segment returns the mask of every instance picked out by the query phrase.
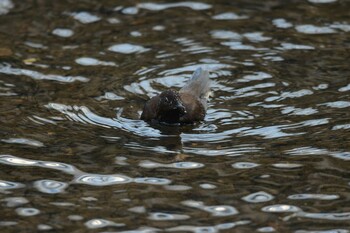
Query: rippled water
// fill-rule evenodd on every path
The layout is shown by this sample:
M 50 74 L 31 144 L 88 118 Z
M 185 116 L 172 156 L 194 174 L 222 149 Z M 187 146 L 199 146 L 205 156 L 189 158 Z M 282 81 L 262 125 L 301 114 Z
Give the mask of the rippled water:
M 0 202 L 1 206 L 0 225 L 2 232 L 35 232 L 39 231 L 76 232 L 292 232 L 300 233 L 350 232 L 350 210 L 349 205 L 350 183 L 350 97 L 350 17 L 350 2 L 345 0 L 261 1 L 256 0 L 184 2 L 100 1 L 32 1 L 0 0 Z M 180 89 L 198 66 L 208 69 L 213 81 L 213 94 L 205 121 L 193 125 L 179 126 L 150 125 L 139 120 L 142 107 L 147 99 L 168 88 Z

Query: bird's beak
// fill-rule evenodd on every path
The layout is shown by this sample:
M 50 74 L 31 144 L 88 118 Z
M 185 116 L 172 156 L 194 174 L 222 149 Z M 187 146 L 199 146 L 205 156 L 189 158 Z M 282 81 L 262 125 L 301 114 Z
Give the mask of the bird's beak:
M 182 103 L 178 103 L 174 108 L 174 110 L 179 110 L 181 113 L 186 114 L 187 112 L 186 113 L 186 108 L 184 107 Z

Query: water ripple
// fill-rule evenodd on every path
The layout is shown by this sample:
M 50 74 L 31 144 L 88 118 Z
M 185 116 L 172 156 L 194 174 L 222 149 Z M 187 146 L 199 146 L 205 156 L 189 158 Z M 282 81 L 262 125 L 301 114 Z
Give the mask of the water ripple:
M 0 141 L 8 143 L 21 144 L 28 145 L 36 147 L 42 147 L 45 145 L 41 142 L 33 139 L 21 138 L 11 138 L 7 139 L 3 139 Z
M 75 183 L 86 184 L 94 186 L 107 186 L 117 184 L 123 184 L 132 182 L 132 178 L 126 176 L 120 175 L 109 175 L 91 174 L 85 174 L 75 178 L 74 181 Z
M 92 219 L 86 222 L 85 221 L 85 226 L 90 229 L 95 229 L 107 227 L 118 227 L 125 226 L 125 224 L 121 223 L 115 223 L 115 222 L 103 219 Z
M 39 210 L 35 208 L 17 208 L 16 211 L 17 214 L 21 216 L 34 216 L 40 214 L 40 210 Z
M 143 47 L 143 46 L 132 44 L 126 43 L 122 43 L 124 44 L 117 44 L 109 47 L 108 50 L 113 52 L 125 54 L 141 53 L 149 51 L 149 49 Z
M 181 202 L 181 203 L 186 206 L 199 209 L 210 213 L 214 216 L 229 216 L 238 214 L 238 212 L 234 207 L 227 205 L 222 205 L 208 206 L 204 205 L 204 203 L 199 201 L 189 200 Z
M 52 33 L 52 34 L 57 36 L 60 37 L 64 38 L 68 38 L 74 35 L 74 31 L 70 29 L 66 28 L 57 28 L 53 30 Z
M 40 180 L 34 182 L 34 187 L 38 189 L 38 191 L 43 192 L 41 193 L 53 194 L 62 193 L 68 186 L 68 184 L 63 182 L 52 180 Z
M 350 212 L 338 213 L 313 213 L 303 212 L 299 212 L 289 217 L 296 217 L 307 218 L 324 220 L 328 220 L 343 221 L 349 221 L 350 219 Z
M 101 20 L 101 18 L 88 12 L 78 12 L 74 13 L 69 14 L 75 19 L 81 23 L 86 24 L 94 23 Z
M 193 10 L 206 10 L 211 8 L 212 6 L 208 4 L 199 2 L 195 2 L 187 1 L 189 2 L 185 2 L 167 3 L 150 3 L 152 2 L 146 3 L 139 3 L 137 6 L 140 8 L 155 11 L 161 11 L 169 8 L 182 7 L 187 7 L 192 9 Z
M 151 177 L 142 177 L 140 178 L 135 178 L 134 181 L 136 183 L 150 184 L 155 185 L 166 185 L 171 183 L 171 180 L 163 178 Z
M 0 180 L 0 190 L 14 189 L 19 188 L 25 187 L 25 185 L 17 182 L 6 181 L 4 180 Z
M 203 233 L 216 233 L 221 231 L 219 230 L 227 230 L 241 225 L 245 225 L 250 223 L 251 222 L 247 220 L 243 220 L 241 221 L 233 222 L 229 222 L 216 225 L 212 226 L 200 226 L 182 225 L 178 226 L 169 228 L 166 229 L 167 232 L 184 232 Z
M 249 162 L 237 162 L 233 164 L 232 163 L 232 167 L 238 169 L 247 169 L 254 168 L 260 166 L 260 164 Z
M 289 194 L 288 199 L 295 200 L 306 200 L 310 199 L 317 200 L 334 200 L 339 199 L 339 195 L 335 195 L 319 194 L 293 194 L 295 195 L 290 195 Z
M 250 203 L 256 203 L 267 202 L 275 198 L 270 194 L 263 191 L 261 191 L 259 192 L 253 193 L 248 195 L 244 197 L 242 197 L 242 201 L 243 200 Z
M 159 163 L 147 160 L 146 160 L 139 162 L 139 166 L 146 168 L 156 168 L 165 167 L 169 168 L 188 169 L 194 169 L 204 167 L 204 164 L 193 162 L 179 162 L 168 164 Z
M 0 15 L 4 15 L 8 13 L 14 6 L 13 2 L 10 0 L 1 0 L 0 3 Z
M 60 112 L 65 115 L 69 120 L 96 125 L 109 128 L 112 127 L 117 128 L 133 133 L 137 135 L 152 137 L 156 138 L 161 137 L 160 131 L 149 126 L 146 122 L 139 120 L 134 120 L 121 117 L 119 113 L 116 119 L 100 116 L 92 112 L 91 110 L 84 106 L 72 106 L 56 103 L 48 103 L 45 107 L 56 110 Z
M 28 69 L 14 68 L 11 65 L 7 64 L 0 64 L 0 73 L 11 75 L 22 76 L 26 76 L 32 78 L 36 80 L 48 80 L 61 82 L 65 83 L 69 83 L 77 81 L 84 82 L 88 82 L 89 80 L 88 78 L 80 76 L 65 76 L 50 74 L 44 74 L 37 71 L 29 70 Z
M 29 203 L 28 199 L 27 199 L 23 197 L 10 197 L 0 200 L 6 202 L 6 206 L 9 207 L 15 207 Z
M 295 212 L 299 212 L 302 210 L 299 207 L 291 205 L 283 204 L 275 204 L 277 205 L 272 205 L 263 207 L 262 210 L 262 211 L 266 212 L 277 213 L 282 213 Z
M 235 13 L 231 12 L 224 12 L 226 13 L 221 13 L 213 16 L 212 18 L 216 20 L 236 20 L 247 19 L 250 17 L 243 15 L 239 15 Z
M 80 57 L 75 60 L 76 63 L 85 66 L 99 66 L 97 65 L 106 66 L 115 66 L 117 65 L 113 62 L 100 61 L 100 60 L 94 58 L 88 57 Z
M 150 215 L 148 217 L 149 220 L 161 221 L 178 220 L 185 220 L 190 218 L 190 216 L 181 214 L 172 214 L 160 212 L 153 212 L 155 213 L 150 213 Z

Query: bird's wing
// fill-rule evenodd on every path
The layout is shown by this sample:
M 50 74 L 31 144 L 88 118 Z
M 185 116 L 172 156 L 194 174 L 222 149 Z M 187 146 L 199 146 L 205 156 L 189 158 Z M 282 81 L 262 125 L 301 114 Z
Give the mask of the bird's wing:
M 210 94 L 211 82 L 209 77 L 209 73 L 208 71 L 201 68 L 198 68 L 193 74 L 191 78 L 185 86 L 181 88 L 179 92 L 182 93 L 187 93 L 192 95 L 195 97 L 199 98 L 205 108 L 206 108 L 208 99 Z

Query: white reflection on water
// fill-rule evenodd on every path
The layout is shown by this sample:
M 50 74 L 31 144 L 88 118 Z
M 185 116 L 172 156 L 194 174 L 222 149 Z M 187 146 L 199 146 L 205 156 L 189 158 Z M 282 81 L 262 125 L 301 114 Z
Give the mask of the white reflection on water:
M 104 219 L 92 219 L 86 222 L 85 221 L 85 226 L 90 229 L 95 229 L 107 227 L 118 227 L 125 226 L 125 224 L 121 223 L 115 223 L 115 222 Z
M 212 6 L 208 4 L 199 2 L 195 2 L 187 1 L 186 2 L 166 3 L 151 3 L 153 2 L 145 3 L 141 3 L 137 4 L 137 7 L 144 9 L 155 11 L 159 11 L 164 10 L 169 8 L 182 7 L 187 7 L 192 9 L 193 10 L 203 10 L 210 9 Z
M 73 18 L 80 22 L 80 23 L 87 24 L 93 23 L 101 20 L 101 18 L 88 12 L 77 12 L 69 14 L 74 17 Z
M 226 205 L 222 205 L 206 206 L 203 202 L 191 200 L 185 200 L 187 201 L 182 201 L 181 204 L 182 204 L 189 207 L 200 209 L 200 210 L 208 212 L 212 214 L 212 216 L 230 216 L 238 214 L 238 211 L 232 206 Z
M 66 28 L 57 28 L 53 30 L 52 33 L 54 35 L 55 35 L 59 37 L 66 38 L 73 36 L 74 32 L 73 30 Z
M 121 43 L 123 44 L 117 44 L 109 47 L 108 49 L 109 51 L 119 53 L 126 54 L 141 53 L 149 51 L 151 49 L 148 49 L 142 46 L 133 44 L 125 43 Z
M 118 174 L 111 174 L 107 175 L 103 174 L 95 174 L 85 173 L 81 171 L 73 166 L 68 164 L 57 162 L 35 160 L 25 159 L 10 155 L 0 155 L 0 164 L 15 166 L 29 166 L 45 168 L 62 171 L 62 172 L 73 175 L 74 177 L 71 183 L 75 183 L 84 184 L 95 186 L 106 186 L 118 184 L 122 184 L 134 182 L 135 183 L 139 183 L 155 185 L 167 185 L 171 183 L 171 180 L 165 178 L 153 177 L 140 177 L 132 178 L 124 175 Z M 33 184 L 39 191 L 52 194 L 57 193 L 63 192 L 68 186 L 68 182 L 63 182 L 51 180 L 40 180 L 42 181 L 37 181 Z M 18 188 L 23 186 L 18 183 L 3 181 L 0 180 L 0 189 L 5 189 Z
M 88 82 L 89 80 L 88 78 L 80 76 L 65 76 L 50 74 L 44 74 L 37 71 L 29 70 L 27 69 L 15 68 L 8 64 L 1 64 L 0 62 L 0 73 L 12 75 L 21 76 L 26 76 L 32 78 L 36 80 L 49 80 L 69 83 L 77 81 L 84 82 Z

